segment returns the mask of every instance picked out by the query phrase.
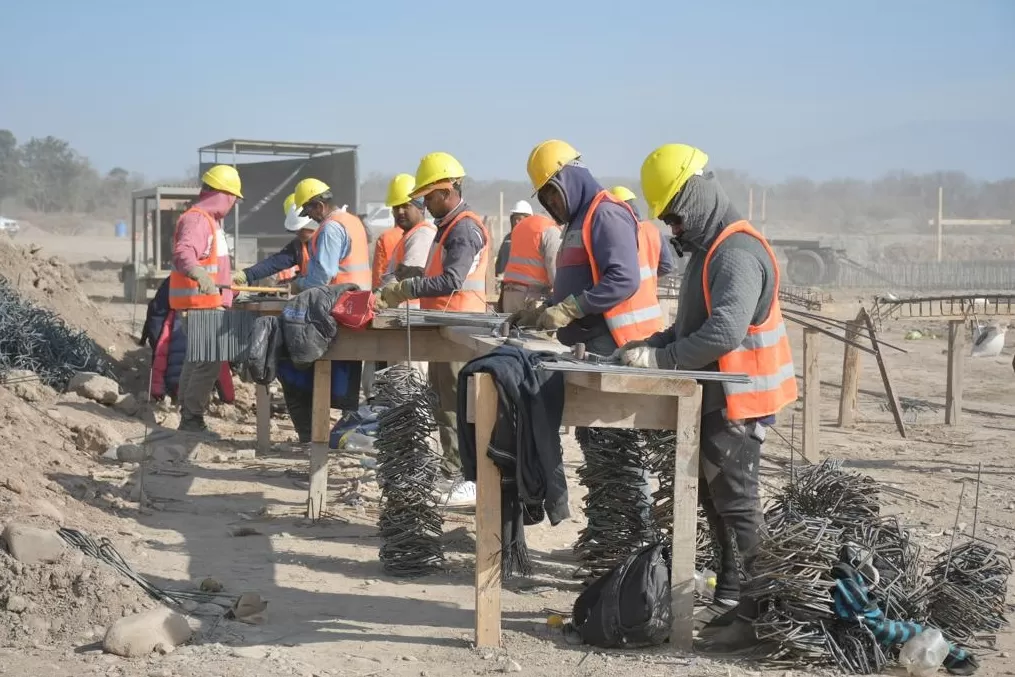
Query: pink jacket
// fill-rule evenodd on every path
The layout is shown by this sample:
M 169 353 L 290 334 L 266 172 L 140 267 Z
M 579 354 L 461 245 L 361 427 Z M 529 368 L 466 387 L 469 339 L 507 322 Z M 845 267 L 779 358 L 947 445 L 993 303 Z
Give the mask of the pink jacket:
M 176 270 L 187 271 L 198 265 L 199 260 L 208 256 L 210 248 L 207 220 L 201 215 L 191 212 L 180 218 L 176 233 L 176 238 L 173 249 L 173 265 Z M 194 205 L 218 220 L 221 228 L 221 221 L 232 209 L 236 200 L 235 196 L 216 191 L 206 191 L 201 193 Z M 219 254 L 217 283 L 228 285 L 231 281 L 231 265 L 228 251 L 219 250 Z M 233 294 L 229 289 L 222 289 L 222 300 L 224 308 L 231 306 Z

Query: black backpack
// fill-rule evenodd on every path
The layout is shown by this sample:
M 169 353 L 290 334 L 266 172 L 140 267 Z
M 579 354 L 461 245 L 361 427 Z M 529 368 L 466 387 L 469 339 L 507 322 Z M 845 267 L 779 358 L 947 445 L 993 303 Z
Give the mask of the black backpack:
M 582 592 L 574 604 L 572 621 L 584 643 L 602 648 L 633 648 L 660 645 L 668 639 L 672 622 L 670 583 L 670 550 L 668 545 L 658 543 L 638 549 L 622 563 L 598 579 Z

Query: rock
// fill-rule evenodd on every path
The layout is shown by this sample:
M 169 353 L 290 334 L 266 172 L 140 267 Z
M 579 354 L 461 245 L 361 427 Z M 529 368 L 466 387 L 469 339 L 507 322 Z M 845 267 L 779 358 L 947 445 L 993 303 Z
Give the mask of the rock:
M 55 393 L 52 389 L 40 382 L 38 375 L 28 370 L 12 370 L 6 374 L 5 382 L 9 388 L 16 396 L 25 401 L 31 403 L 43 401 Z
M 34 564 L 59 561 L 66 549 L 65 542 L 53 531 L 38 528 L 18 523 L 9 523 L 1 534 L 7 550 L 17 560 L 26 564 Z
M 235 456 L 239 460 L 252 460 L 256 458 L 256 449 L 242 449 L 237 451 Z
M 5 607 L 7 611 L 20 614 L 28 609 L 29 604 L 27 599 L 19 595 L 11 595 L 7 600 Z
M 418 662 L 419 659 L 417 657 L 410 655 L 405 655 L 401 657 L 402 660 L 408 662 Z
M 231 653 L 232 656 L 242 658 L 248 658 L 258 660 L 264 659 L 267 654 L 265 647 L 261 646 L 245 646 L 241 647 L 236 647 L 232 648 Z
M 114 405 L 119 400 L 119 387 L 116 381 L 112 379 L 93 372 L 80 372 L 70 379 L 67 390 L 104 405 Z
M 116 447 L 115 451 L 116 459 L 125 462 L 139 463 L 143 461 L 146 455 L 144 447 L 136 444 L 121 444 Z
M 38 499 L 33 504 L 29 513 L 30 516 L 41 516 L 50 519 L 59 525 L 64 524 L 64 517 L 61 511 L 50 502 L 44 499 Z
M 213 578 L 207 577 L 199 585 L 200 590 L 204 592 L 215 593 L 221 592 L 224 588 L 222 584 Z
M 16 477 L 8 477 L 2 483 L 5 488 L 17 494 L 24 494 L 27 490 L 27 486 L 24 481 Z
M 183 611 L 187 613 L 194 613 L 198 608 L 201 605 L 193 600 L 185 599 L 180 603 L 180 605 Z
M 119 435 L 106 426 L 101 424 L 92 424 L 79 428 L 76 433 L 75 440 L 76 445 L 79 450 L 96 454 L 101 454 L 106 451 L 109 447 L 118 445 L 119 441 Z
M 502 672 L 507 673 L 512 673 L 521 672 L 522 670 L 521 666 L 517 662 L 513 660 L 509 660 L 506 664 L 502 669 Z
M 125 415 L 133 417 L 139 413 L 141 407 L 137 399 L 134 395 L 128 393 L 118 398 L 114 404 L 114 408 Z
M 192 631 L 185 617 L 165 607 L 161 607 L 139 614 L 123 617 L 112 624 L 106 632 L 103 642 L 103 647 L 106 652 L 129 658 L 148 656 L 154 651 L 161 653 L 169 653 L 178 645 L 186 641 L 191 637 Z

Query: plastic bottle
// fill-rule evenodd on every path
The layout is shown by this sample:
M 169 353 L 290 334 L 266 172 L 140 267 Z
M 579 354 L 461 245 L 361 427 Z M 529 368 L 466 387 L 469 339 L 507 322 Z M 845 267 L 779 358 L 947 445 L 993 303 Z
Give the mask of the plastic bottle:
M 341 450 L 356 453 L 364 453 L 371 454 L 375 453 L 374 444 L 375 438 L 363 434 L 354 430 L 343 434 L 339 441 L 338 448 Z
M 707 569 L 703 571 L 695 571 L 694 577 L 695 581 L 695 591 L 701 597 L 711 599 L 714 595 L 716 584 L 716 573 Z
M 939 630 L 934 628 L 927 628 L 904 644 L 900 652 L 899 663 L 906 668 L 908 674 L 917 677 L 929 677 L 937 672 L 949 652 L 949 645 Z

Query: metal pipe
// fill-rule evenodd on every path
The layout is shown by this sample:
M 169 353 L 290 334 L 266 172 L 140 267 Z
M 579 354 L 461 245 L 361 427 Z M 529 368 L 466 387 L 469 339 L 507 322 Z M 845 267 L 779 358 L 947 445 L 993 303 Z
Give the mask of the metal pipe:
M 750 383 L 748 374 L 686 370 L 646 369 L 619 365 L 597 364 L 565 359 L 540 362 L 540 368 L 548 371 L 598 373 L 612 375 L 657 377 L 658 378 L 684 379 L 700 381 L 711 381 L 735 383 Z

